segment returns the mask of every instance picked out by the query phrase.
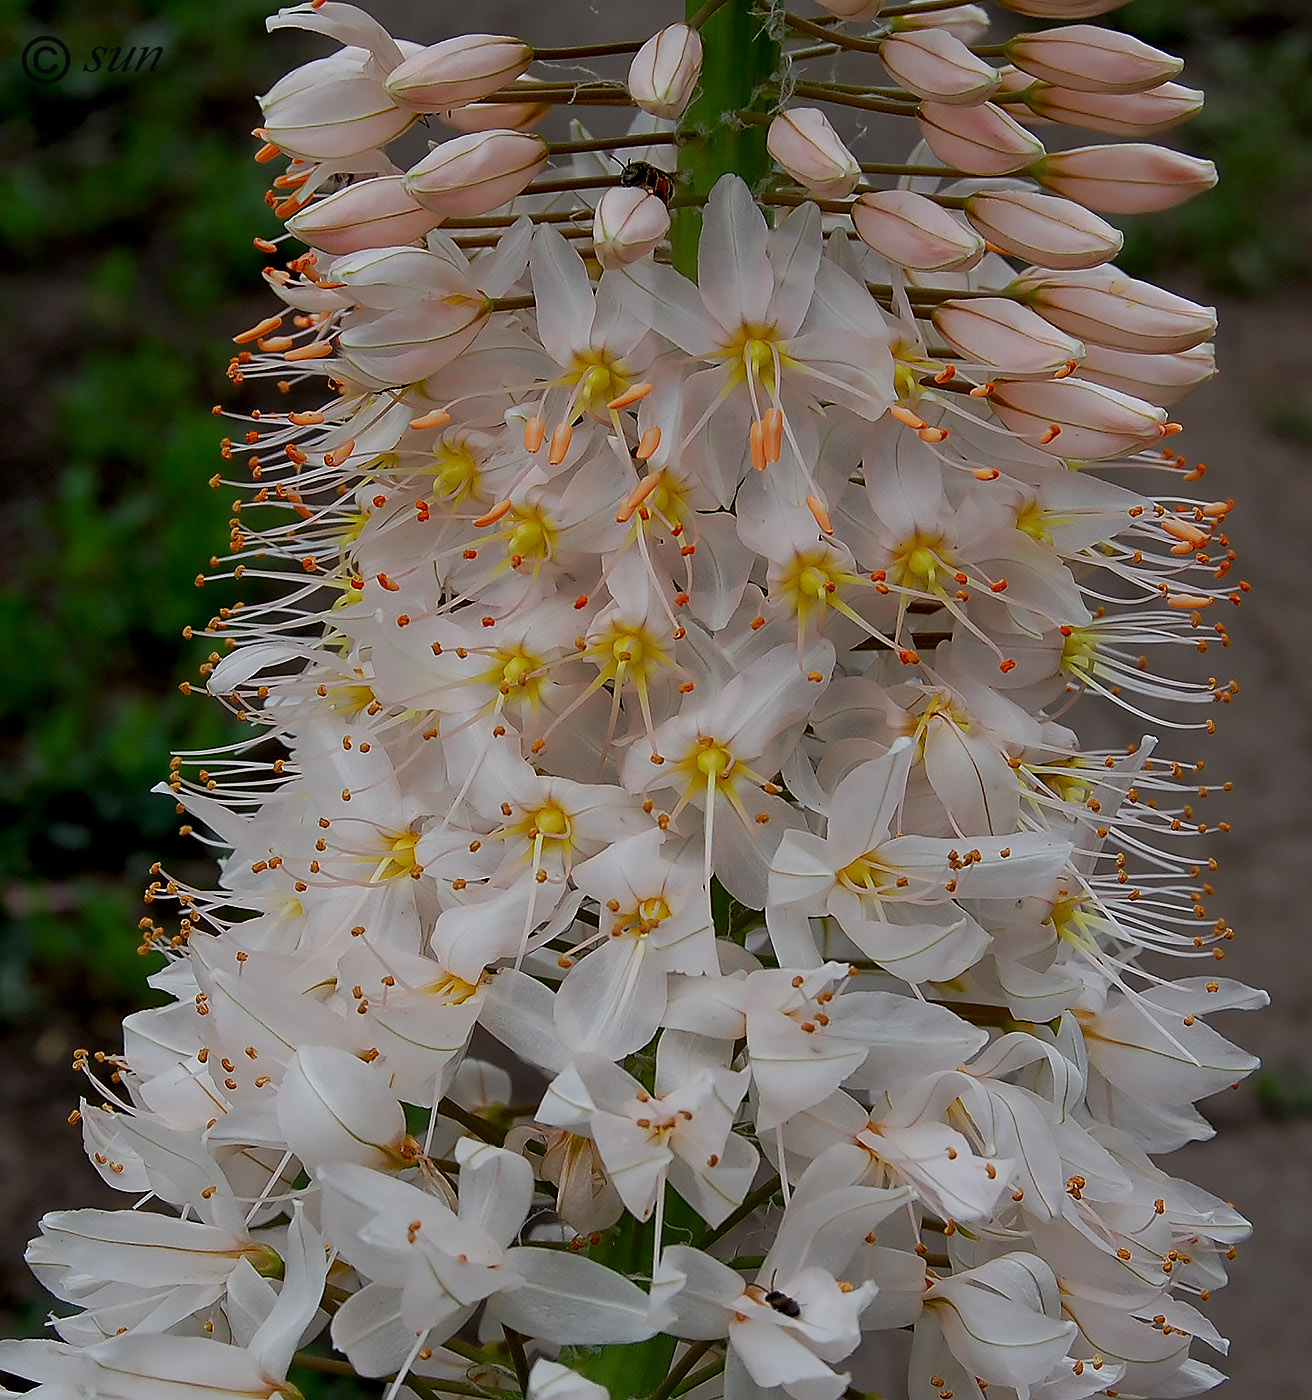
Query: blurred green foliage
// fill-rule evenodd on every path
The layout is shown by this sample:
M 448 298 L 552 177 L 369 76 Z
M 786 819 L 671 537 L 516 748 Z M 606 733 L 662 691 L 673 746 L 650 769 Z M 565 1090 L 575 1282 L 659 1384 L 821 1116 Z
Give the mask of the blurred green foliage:
M 1125 221 L 1127 240 L 1120 264 L 1140 276 L 1178 275 L 1189 266 L 1217 289 L 1250 294 L 1269 293 L 1312 269 L 1312 5 L 1307 0 L 1138 0 L 1106 19 L 1158 46 L 1187 58 L 1182 81 L 1206 91 L 1206 105 L 1192 123 L 1160 139 L 1216 161 L 1221 181 L 1216 190 L 1177 209 Z
M 0 947 L 0 1020 L 59 1006 L 140 1003 L 151 964 L 136 955 L 139 896 L 151 860 L 195 858 L 176 835 L 172 803 L 148 791 L 164 775 L 170 750 L 220 744 L 232 736 L 218 707 L 179 695 L 176 682 L 203 657 L 180 640 L 183 626 L 205 618 L 217 600 L 196 592 L 191 580 L 226 540 L 227 494 L 208 491 L 222 429 L 208 409 L 224 388 L 225 342 L 238 304 L 256 290 L 261 259 L 250 239 L 271 222 L 263 204 L 264 178 L 243 135 L 260 117 L 254 99 L 299 52 L 262 36 L 266 0 L 125 0 L 92 6 L 63 0 L 1 13 L 0 130 L 0 241 L 7 249 L 0 294 L 11 331 L 2 369 L 14 406 L 0 453 L 7 489 L 0 610 L 0 884 L 5 927 Z M 24 76 L 17 58 L 30 37 L 58 35 L 73 58 L 66 78 L 43 86 Z M 82 72 L 96 46 L 162 47 L 155 71 Z

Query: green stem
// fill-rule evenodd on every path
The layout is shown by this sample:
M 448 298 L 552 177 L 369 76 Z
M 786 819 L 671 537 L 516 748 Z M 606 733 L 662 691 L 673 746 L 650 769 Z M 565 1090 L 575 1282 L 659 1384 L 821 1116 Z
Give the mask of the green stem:
M 724 1369 L 724 1361 L 718 1358 L 714 1363 L 691 1375 L 673 1392 L 673 1400 L 692 1391 L 705 1382 L 721 1374 Z
M 464 1109 L 449 1099 L 445 1099 L 439 1106 L 440 1115 L 453 1119 L 481 1140 L 500 1147 L 504 1142 L 505 1133 L 486 1122 L 476 1115 Z M 496 303 L 496 308 L 504 310 L 525 308 L 532 304 L 530 298 L 507 298 Z
M 664 1380 L 652 1394 L 649 1400 L 669 1400 L 679 1383 L 685 1379 L 697 1363 L 714 1345 L 714 1340 L 704 1340 L 693 1343 L 680 1361 L 667 1375 Z
M 831 27 L 827 27 L 788 12 L 785 19 L 789 27 L 799 32 L 818 37 L 835 46 L 863 52 L 879 54 L 883 40 L 872 40 L 848 35 Z
M 751 1216 L 757 1208 L 766 1203 L 779 1191 L 781 1184 L 779 1176 L 775 1173 L 763 1185 L 750 1193 L 742 1202 L 720 1225 L 709 1230 L 694 1242 L 694 1247 L 703 1251 L 726 1234 L 737 1225 Z
M 510 1328 L 502 1326 L 513 1367 L 522 1391 L 526 1396 L 528 1390 L 529 1370 L 523 1336 Z
M 768 31 L 768 17 L 754 0 L 685 0 L 689 24 L 700 28 L 705 51 L 699 89 L 679 128 L 685 140 L 678 157 L 681 192 L 703 201 L 720 177 L 731 172 L 741 176 L 754 191 L 760 191 L 769 179 L 773 166 L 766 149 L 764 128 L 740 121 L 739 112 L 768 112 L 775 105 L 770 89 L 781 67 L 780 47 Z M 702 216 L 698 202 L 674 210 L 672 241 L 674 266 L 686 276 L 695 277 Z

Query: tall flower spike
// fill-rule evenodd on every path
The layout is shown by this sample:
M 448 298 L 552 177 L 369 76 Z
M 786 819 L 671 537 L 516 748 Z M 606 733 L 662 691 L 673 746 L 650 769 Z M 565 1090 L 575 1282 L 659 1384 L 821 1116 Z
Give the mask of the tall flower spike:
M 540 49 L 501 34 L 396 40 L 354 5 L 310 0 L 272 19 L 337 43 L 270 90 L 257 160 L 276 169 L 268 206 L 296 247 L 263 275 L 283 308 L 234 337 L 233 385 L 271 378 L 286 398 L 228 414 L 223 483 L 238 493 L 230 544 L 197 583 L 259 582 L 245 605 L 226 594 L 207 625 L 200 685 L 245 726 L 245 742 L 176 759 L 162 788 L 223 859 L 208 887 L 156 865 L 143 937 L 167 1003 L 127 1018 L 122 1055 L 76 1057 L 91 1086 L 79 1118 L 92 1162 L 130 1209 L 52 1212 L 27 1258 L 68 1309 L 52 1321 L 60 1340 L 0 1343 L 0 1366 L 47 1396 L 295 1396 L 302 1365 L 383 1379 L 386 1395 L 493 1389 L 515 1400 L 835 1399 L 864 1388 L 865 1348 L 903 1359 L 907 1396 L 1188 1396 L 1221 1379 L 1190 1346 L 1226 1347 L 1202 1309 L 1248 1226 L 1239 1214 L 1149 1160 L 1212 1131 L 1194 1105 L 1255 1067 L 1206 1020 L 1266 999 L 1218 970 L 1234 932 L 1212 908 L 1212 778 L 1139 733 L 1207 729 L 1235 691 L 1216 663 L 1246 588 L 1225 528 L 1234 501 L 1194 496 L 1164 408 L 1212 375 L 1213 311 L 1119 272 L 1114 214 L 1168 207 L 1211 183 L 1210 164 L 1138 140 L 1196 109 L 1172 57 L 1086 20 L 1114 0 L 1006 0 L 1011 10 L 1064 22 L 986 46 L 984 7 L 823 0 L 816 21 L 759 0 L 727 0 L 651 17 L 656 34 Z M 1131 715 L 1128 749 L 1082 746 L 1085 711 L 1107 703 Z M 1133 139 L 1043 151 L 1028 116 Z M 524 130 L 557 107 L 614 108 L 598 126 Z M 390 143 L 432 115 L 459 133 L 403 157 Z M 1102 462 L 1134 467 L 1134 489 L 1099 479 Z M 1202 672 L 1174 673 L 1179 648 L 1210 654 Z

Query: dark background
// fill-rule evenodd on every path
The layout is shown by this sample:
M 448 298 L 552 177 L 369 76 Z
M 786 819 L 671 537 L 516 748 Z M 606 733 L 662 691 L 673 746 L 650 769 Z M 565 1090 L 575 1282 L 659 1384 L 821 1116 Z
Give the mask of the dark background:
M 177 836 L 171 802 L 148 794 L 173 750 L 222 743 L 228 735 L 217 707 L 176 690 L 208 650 L 180 637 L 224 599 L 195 592 L 192 578 L 225 543 L 232 492 L 206 489 L 219 464 L 214 401 L 234 402 L 223 375 L 233 334 L 268 313 L 251 236 L 275 231 L 247 133 L 260 119 L 253 99 L 289 67 L 332 46 L 290 33 L 264 36 L 265 0 L 0 3 L 0 483 L 0 1054 L 0 1308 L 12 1331 L 39 1329 L 46 1305 L 20 1260 L 42 1210 L 107 1201 L 65 1120 L 81 1087 L 66 1065 L 74 1046 L 118 1048 L 117 1020 L 146 1000 L 151 961 L 137 956 L 140 891 L 156 858 L 204 883 L 205 868 Z M 1312 946 L 1301 879 L 1312 864 L 1308 794 L 1312 668 L 1307 525 L 1312 519 L 1312 358 L 1308 171 L 1312 168 L 1312 7 L 1303 0 L 1136 0 L 1107 21 L 1187 57 L 1184 80 L 1209 92 L 1204 114 L 1168 138 L 1219 163 L 1221 187 L 1178 211 L 1130 222 L 1122 267 L 1220 307 L 1219 379 L 1181 407 L 1180 450 L 1209 464 L 1203 495 L 1239 499 L 1229 530 L 1253 590 L 1215 667 L 1242 687 L 1212 740 L 1185 739 L 1180 757 L 1207 756 L 1209 780 L 1234 779 L 1234 793 L 1209 800 L 1234 829 L 1220 847 L 1219 906 L 1239 932 L 1225 970 L 1273 991 L 1272 1010 L 1220 1028 L 1264 1056 L 1263 1072 L 1206 1106 L 1221 1135 L 1165 1163 L 1236 1202 L 1259 1230 L 1209 1314 L 1234 1341 L 1229 1395 L 1293 1394 L 1306 1329 L 1301 1270 L 1312 1244 L 1312 1215 L 1305 1203 L 1312 1138 L 1312 1054 L 1307 1037 Z M 545 43 L 641 36 L 677 15 L 633 0 L 489 0 L 468 23 Z M 391 0 L 372 7 L 397 35 L 427 43 L 462 30 L 469 10 L 452 0 Z M 63 81 L 42 85 L 25 76 L 19 58 L 30 39 L 48 33 L 67 44 L 73 64 Z M 82 71 L 96 46 L 164 50 L 153 71 Z

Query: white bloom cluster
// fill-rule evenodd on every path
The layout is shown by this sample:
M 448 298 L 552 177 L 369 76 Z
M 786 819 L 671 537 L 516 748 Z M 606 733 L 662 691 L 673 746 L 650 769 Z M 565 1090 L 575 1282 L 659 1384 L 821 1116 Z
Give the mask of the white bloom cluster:
M 256 732 L 229 750 L 177 760 L 167 790 L 223 855 L 218 889 L 196 890 L 160 871 L 151 897 L 179 907 L 177 933 L 149 924 L 167 1005 L 135 1014 L 81 1124 L 107 1182 L 173 1209 L 49 1214 L 28 1259 L 72 1313 L 54 1320 L 61 1341 L 2 1344 L 0 1365 L 54 1396 L 264 1397 L 296 1393 L 288 1368 L 336 1350 L 395 1394 L 838 1400 L 859 1344 L 908 1331 L 911 1400 L 1188 1396 L 1221 1379 L 1190 1347 L 1226 1345 L 1193 1302 L 1221 1284 L 1244 1219 L 1149 1159 L 1211 1132 L 1193 1104 L 1254 1068 L 1203 1019 L 1265 998 L 1213 972 L 1230 929 L 1208 918 L 1199 764 L 1158 757 L 1151 737 L 1125 751 L 1087 750 L 1063 721 L 1085 691 L 1171 730 L 1232 693 L 1222 681 L 1176 676 L 1155 658 L 1227 640 L 1208 610 L 1240 602 L 1220 503 L 1105 482 L 1086 468 L 1102 460 L 1193 482 L 1162 408 L 1211 376 L 1212 312 L 1114 270 L 1120 235 L 1094 212 L 1165 207 L 1211 181 L 1203 162 L 1138 143 L 1043 152 L 1032 117 L 1134 136 L 1190 115 L 1176 61 L 1124 35 L 1074 23 L 981 49 L 980 7 L 906 6 L 855 33 L 878 3 L 829 3 L 814 22 L 769 10 L 788 110 L 735 114 L 776 168 L 755 190 L 731 171 L 686 195 L 673 155 L 720 139 L 695 96 L 716 21 L 753 5 L 731 0 L 634 46 L 628 85 L 537 78 L 529 45 L 501 36 L 398 42 L 353 5 L 315 0 L 269 21 L 328 34 L 343 47 L 291 73 L 266 97 L 263 160 L 291 157 L 270 201 L 308 250 L 265 276 L 289 310 L 242 335 L 231 378 L 273 380 L 298 408 L 250 412 L 224 453 L 250 472 L 216 576 L 256 581 L 252 600 L 218 610 L 206 687 Z M 905 113 L 923 139 L 907 165 L 861 165 L 817 103 Z M 524 131 L 555 105 L 641 106 L 630 136 L 550 142 Z M 426 113 L 460 130 L 405 171 L 382 148 Z M 848 48 L 895 87 L 809 81 L 807 64 Z M 701 219 L 695 282 L 670 265 L 670 216 Z M 1111 8 L 1088 0 L 1015 0 L 1020 12 L 1074 18 Z M 1166 980 L 1160 953 L 1196 960 L 1200 975 Z

